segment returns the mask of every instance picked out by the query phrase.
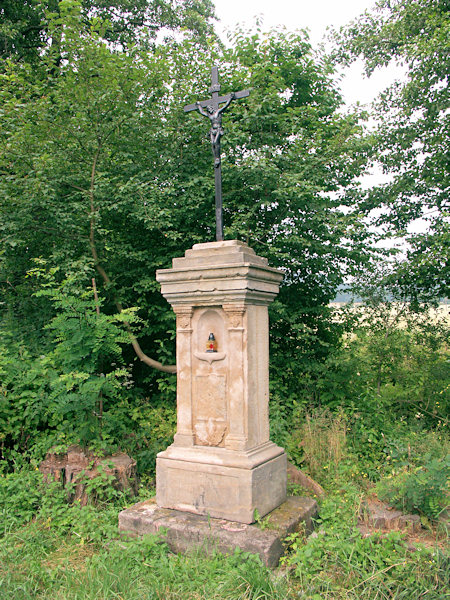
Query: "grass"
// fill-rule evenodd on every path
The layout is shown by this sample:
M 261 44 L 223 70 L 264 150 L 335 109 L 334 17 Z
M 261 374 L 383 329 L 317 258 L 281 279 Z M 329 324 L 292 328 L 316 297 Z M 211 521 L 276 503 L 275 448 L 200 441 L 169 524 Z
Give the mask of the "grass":
M 0 587 L 2 600 L 291 600 L 383 600 L 387 599 L 442 600 L 448 597 L 449 557 L 437 548 L 410 551 L 401 535 L 396 531 L 384 537 L 377 535 L 364 538 L 355 527 L 361 491 L 349 485 L 338 492 L 331 493 L 322 504 L 316 537 L 307 541 L 299 534 L 290 537 L 291 546 L 282 566 L 274 571 L 265 568 L 256 556 L 238 551 L 229 557 L 217 554 L 207 557 L 199 551 L 184 555 L 172 554 L 161 537 L 147 535 L 142 539 L 125 539 L 117 536 L 117 514 L 122 506 L 109 504 L 102 508 L 86 507 L 67 507 L 64 515 L 55 521 L 38 519 L 20 526 L 14 525 L 0 539 Z M 102 535 L 89 535 L 90 528 L 103 531 Z
M 412 599 L 443 600 L 450 597 L 448 585 L 450 573 L 449 556 L 441 550 L 437 544 L 430 549 L 418 544 L 413 552 L 404 534 L 397 531 L 381 534 L 363 535 L 356 525 L 359 505 L 357 491 L 349 486 L 340 492 L 329 496 L 322 505 L 316 535 L 305 544 L 304 540 L 292 538 L 292 550 L 284 560 L 285 566 L 291 570 L 290 590 L 294 597 L 306 600 L 357 600 Z
M 263 566 L 258 557 L 239 551 L 229 557 L 218 554 L 206 556 L 200 551 L 180 556 L 172 553 L 160 536 L 147 536 L 142 539 L 126 539 L 118 536 L 117 523 L 118 512 L 126 505 L 136 501 L 98 482 L 105 501 L 101 505 L 68 506 L 66 492 L 56 483 L 44 485 L 40 473 L 25 463 L 14 472 L 0 474 L 0 600 L 353 600 L 450 600 L 450 559 L 442 537 L 428 547 L 417 546 L 413 552 L 408 545 L 410 541 L 399 532 L 364 536 L 356 526 L 362 499 L 371 489 L 366 477 L 353 477 L 361 468 L 358 457 L 350 451 L 345 424 L 340 416 L 324 411 L 305 419 L 303 428 L 292 432 L 292 448 L 300 443 L 306 469 L 318 476 L 328 495 L 321 501 L 315 536 L 307 538 L 301 533 L 291 535 L 287 543 L 288 549 L 280 567 L 272 571 Z M 443 457 L 448 449 L 446 440 L 431 434 L 415 435 L 411 431 L 408 436 L 408 452 L 401 451 L 402 439 L 398 440 L 399 456 L 394 461 L 400 470 L 406 458 L 412 473 L 420 466 Z M 141 488 L 141 500 L 149 497 L 153 491 Z M 270 527 L 270 521 L 265 518 L 259 520 L 262 527 Z M 371 459 L 375 465 L 378 454 Z
M 149 536 L 141 540 L 113 539 L 102 545 L 82 544 L 71 536 L 67 539 L 51 530 L 34 523 L 4 537 L 0 546 L 0 586 L 2 590 L 2 600 L 100 600 L 118 599 L 123 600 L 184 599 L 188 600 L 269 599 L 285 599 L 287 593 L 285 583 L 277 579 L 252 555 L 239 553 L 226 557 L 219 554 L 208 557 L 196 552 L 185 556 L 172 554 L 158 537 Z

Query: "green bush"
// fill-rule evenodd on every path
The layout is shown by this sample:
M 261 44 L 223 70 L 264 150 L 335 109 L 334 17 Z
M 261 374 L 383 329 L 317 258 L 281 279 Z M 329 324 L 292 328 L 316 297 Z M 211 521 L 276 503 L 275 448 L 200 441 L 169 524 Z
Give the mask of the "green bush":
M 407 513 L 420 513 L 435 520 L 445 509 L 449 500 L 450 454 L 444 458 L 440 459 L 432 459 L 423 466 L 416 467 L 411 470 L 404 470 L 395 475 L 381 480 L 377 485 L 377 491 L 379 498 Z
M 87 480 L 87 493 L 92 502 L 83 507 L 78 503 L 70 504 L 69 499 L 71 490 L 70 486 L 63 487 L 62 483 L 57 481 L 45 482 L 43 476 L 36 467 L 29 465 L 22 465 L 9 473 L 0 473 L 0 536 L 29 523 L 34 521 L 60 535 L 71 534 L 85 541 L 99 542 L 117 536 L 117 514 L 124 505 L 135 500 L 126 492 L 118 492 L 114 487 L 110 476 L 101 471 L 97 478 Z M 146 497 L 151 494 L 147 491 Z
M 28 522 L 35 516 L 39 509 L 41 501 L 42 493 L 41 489 L 42 477 L 38 471 L 29 468 L 10 473 L 0 473 L 0 535 L 4 535 L 11 527 L 20 526 Z
M 42 284 L 36 295 L 49 297 L 57 313 L 48 325 L 47 353 L 38 357 L 32 356 L 29 350 L 12 340 L 4 332 L 0 342 L 0 444 L 2 457 L 12 463 L 17 452 L 41 459 L 52 445 L 62 447 L 75 443 L 99 451 L 112 452 L 129 440 L 134 420 L 138 429 L 141 424 L 131 417 L 137 402 L 130 369 L 122 357 L 122 346 L 129 344 L 129 334 L 126 327 L 135 320 L 134 311 L 124 311 L 119 314 L 109 315 L 100 310 L 102 299 L 96 300 L 91 289 L 84 289 L 75 275 L 68 275 L 60 284 L 56 280 L 55 269 L 47 271 L 40 265 L 32 273 Z M 152 460 L 157 451 L 152 451 Z
M 298 534 L 292 534 L 288 540 L 291 544 L 290 550 L 283 562 L 295 573 L 292 583 L 298 591 L 296 598 L 307 600 L 353 600 L 385 598 L 426 598 L 432 600 L 442 600 L 446 594 L 449 563 L 448 557 L 438 549 L 427 549 L 418 545 L 417 552 L 411 552 L 401 532 L 390 532 L 384 535 L 379 534 L 364 536 L 357 526 L 360 502 L 359 494 L 353 486 L 348 485 L 338 493 L 328 496 L 323 502 L 316 524 L 316 534 L 303 541 Z

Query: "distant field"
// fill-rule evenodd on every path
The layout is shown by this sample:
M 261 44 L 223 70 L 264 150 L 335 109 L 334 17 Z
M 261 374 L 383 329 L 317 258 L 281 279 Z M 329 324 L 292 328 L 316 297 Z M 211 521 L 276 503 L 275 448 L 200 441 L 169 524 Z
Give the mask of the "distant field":
M 429 314 L 430 320 L 434 321 L 439 320 L 444 320 L 450 325 L 450 302 L 446 302 L 440 304 L 437 308 L 433 308 L 429 310 Z M 344 307 L 349 304 L 348 300 L 343 302 L 331 302 L 330 306 L 337 309 Z M 363 306 L 363 302 L 354 302 L 353 306 L 355 310 L 360 310 Z M 394 302 L 392 311 L 393 315 L 397 306 Z

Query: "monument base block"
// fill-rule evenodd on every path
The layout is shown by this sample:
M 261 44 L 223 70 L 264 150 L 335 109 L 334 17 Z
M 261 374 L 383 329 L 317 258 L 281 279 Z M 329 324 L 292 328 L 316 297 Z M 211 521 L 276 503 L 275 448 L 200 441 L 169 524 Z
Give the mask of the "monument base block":
M 254 454 L 233 452 L 233 465 L 227 464 L 226 460 L 230 452 L 223 449 L 221 456 L 220 450 L 191 449 L 190 454 L 185 448 L 181 452 L 176 447 L 159 454 L 157 460 L 157 504 L 161 507 L 250 524 L 255 521 L 255 515 L 264 516 L 282 504 L 286 499 L 287 474 L 286 469 L 286 455 L 281 449 L 269 442 L 263 450 Z M 208 458 L 208 462 L 203 462 L 203 458 Z M 261 461 L 261 455 L 266 459 Z
M 308 533 L 313 529 L 312 519 L 318 514 L 318 506 L 314 499 L 303 497 L 288 497 L 283 504 L 271 512 L 265 523 L 265 528 L 261 529 L 258 525 L 251 525 L 175 510 L 158 507 L 154 499 L 139 503 L 119 513 L 119 531 L 137 536 L 162 532 L 162 538 L 174 552 L 184 552 L 194 549 L 201 549 L 207 553 L 216 551 L 226 554 L 231 554 L 238 548 L 245 552 L 258 554 L 265 565 L 269 567 L 276 567 L 284 551 L 283 542 L 286 536 L 298 530 L 302 523 Z

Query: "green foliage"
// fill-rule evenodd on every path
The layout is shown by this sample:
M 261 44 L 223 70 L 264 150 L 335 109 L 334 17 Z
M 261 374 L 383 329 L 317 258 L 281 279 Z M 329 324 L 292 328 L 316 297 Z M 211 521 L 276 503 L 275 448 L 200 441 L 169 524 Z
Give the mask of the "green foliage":
M 80 274 L 79 288 L 87 292 L 94 274 L 102 301 L 100 319 L 91 314 L 77 345 L 76 363 L 88 349 L 94 366 L 69 370 L 67 352 L 72 339 L 60 340 L 57 351 L 67 370 L 53 391 L 60 402 L 67 386 L 67 416 L 74 416 L 77 409 L 91 415 L 101 393 L 110 407 L 125 403 L 118 387 L 120 377 L 100 365 L 93 339 L 104 345 L 108 364 L 114 351 L 106 325 L 117 306 L 139 306 L 139 342 L 145 352 L 165 364 L 174 364 L 175 321 L 172 311 L 160 294 L 154 273 L 196 242 L 212 239 L 213 218 L 211 149 L 205 135 L 205 123 L 200 115 L 183 115 L 179 108 L 197 98 L 198 90 L 208 90 L 209 67 L 220 61 L 223 91 L 252 87 L 248 101 L 232 104 L 226 114 L 223 168 L 226 236 L 245 240 L 274 266 L 283 268 L 286 276 L 278 302 L 271 307 L 271 351 L 273 382 L 280 410 L 287 419 L 299 404 L 318 402 L 317 383 L 324 374 L 323 362 L 339 342 L 341 326 L 333 322 L 327 304 L 344 277 L 357 271 L 370 254 L 358 204 L 359 179 L 371 148 L 362 137 L 362 111 L 344 113 L 329 61 L 311 48 L 305 33 L 237 31 L 228 50 L 213 40 L 203 41 L 187 32 L 159 46 L 142 37 L 137 45 L 114 46 L 107 42 L 100 9 L 88 15 L 75 3 L 67 3 L 63 11 L 48 18 L 51 31 L 65 30 L 55 54 L 43 52 L 39 77 L 28 62 L 8 62 L 0 80 L 4 142 L 0 156 L 0 208 L 5 217 L 0 226 L 4 247 L 0 259 L 0 285 L 6 303 L 0 307 L 6 330 L 34 358 L 54 349 L 43 332 L 57 315 L 65 300 L 39 293 L 40 279 L 27 276 L 39 256 L 56 269 L 58 284 L 71 272 Z M 136 394 L 150 398 L 152 407 L 174 401 L 174 377 L 160 375 L 135 360 L 132 349 L 120 344 L 124 366 L 133 363 L 132 376 L 138 387 Z M 94 440 L 96 426 L 91 418 L 82 434 L 84 440 Z M 115 426 L 101 430 L 105 440 Z M 75 318 L 63 327 L 79 327 Z M 300 374 L 306 385 L 296 384 Z
M 237 551 L 233 556 L 212 555 L 206 558 L 201 551 L 182 555 L 171 554 L 164 541 L 164 531 L 159 537 L 147 536 L 140 540 L 117 539 L 117 512 L 126 500 L 124 495 L 117 496 L 107 481 L 101 478 L 92 491 L 103 490 L 105 503 L 101 506 L 68 506 L 66 493 L 60 484 L 43 485 L 41 474 L 23 466 L 14 473 L 0 476 L 0 510 L 5 524 L 0 541 L 2 592 L 6 598 L 28 598 L 39 592 L 41 598 L 96 598 L 100 592 L 104 595 L 118 594 L 125 600 L 134 600 L 138 597 L 242 600 L 246 598 L 287 599 L 294 598 L 340 600 L 375 600 L 381 592 L 389 598 L 406 598 L 412 592 L 419 597 L 441 600 L 445 596 L 449 559 L 440 549 L 426 549 L 420 546 L 412 553 L 400 533 L 392 532 L 383 536 L 377 534 L 364 537 L 356 527 L 362 493 L 339 473 L 335 488 L 322 502 L 314 536 L 304 540 L 300 534 L 293 534 L 288 538 L 289 550 L 283 562 L 284 566 L 274 574 L 262 566 L 257 557 Z M 270 520 L 261 519 L 262 527 L 270 527 Z M 143 490 L 143 498 L 148 496 L 150 490 Z
M 366 488 L 370 481 L 377 481 L 382 477 L 404 468 L 411 470 L 425 465 L 432 460 L 443 461 L 450 450 L 447 429 L 438 427 L 435 431 L 426 429 L 421 419 L 393 419 L 397 409 L 397 397 L 393 397 L 390 404 L 387 396 L 383 399 L 371 392 L 367 397 L 349 398 L 334 412 L 327 408 L 297 411 L 294 419 L 289 421 L 290 431 L 283 430 L 282 441 L 291 461 L 307 472 L 322 485 L 333 489 L 350 480 Z
M 163 450 L 172 443 L 176 427 L 176 408 L 173 403 L 153 405 L 148 398 L 135 398 L 133 403 L 129 402 L 124 406 L 122 411 L 124 415 L 120 417 L 125 421 L 129 418 L 127 429 L 124 433 L 123 444 L 126 449 L 137 461 L 139 473 L 154 474 L 157 453 Z
M 29 522 L 35 516 L 38 511 L 41 500 L 41 495 L 42 475 L 36 470 L 31 470 L 29 468 L 10 473 L 0 473 L 0 499 L 1 505 L 0 510 L 2 527 L 0 533 L 2 536 L 13 527 L 19 527 L 25 523 Z
M 374 222 L 397 235 L 405 235 L 410 243 L 406 261 L 399 265 L 397 276 L 406 293 L 412 298 L 438 299 L 449 295 L 449 277 L 448 190 L 449 182 L 448 161 L 449 117 L 450 97 L 448 84 L 450 19 L 447 0 L 380 0 L 375 7 L 341 30 L 336 52 L 342 62 L 346 64 L 362 56 L 369 76 L 375 69 L 399 62 L 406 72 L 404 81 L 397 81 L 382 93 L 375 107 L 375 115 L 379 123 L 374 141 L 377 150 L 376 157 L 389 177 L 389 181 L 368 191 L 367 204 L 377 209 Z M 408 225 L 422 217 L 430 229 L 426 233 L 407 235 Z
M 36 435 L 40 430 L 44 446 L 49 447 L 52 442 L 45 443 L 44 438 L 53 438 L 47 428 L 49 419 L 46 409 L 46 402 L 50 381 L 54 375 L 48 364 L 44 365 L 44 358 L 35 359 L 26 349 L 14 344 L 2 344 L 0 355 L 0 371 L 1 375 L 0 386 L 0 436 L 2 452 L 2 458 L 9 454 L 9 449 L 15 449 L 25 453 L 31 445 L 36 444 Z M 36 451 L 43 453 L 47 448 L 40 448 Z
M 406 302 L 381 301 L 373 297 L 370 302 L 360 306 L 349 306 L 335 310 L 334 317 L 344 330 L 340 346 L 335 347 L 315 371 L 315 377 L 297 376 L 297 389 L 291 394 L 287 388 L 279 389 L 276 374 L 272 383 L 270 410 L 272 439 L 286 448 L 292 460 L 308 469 L 313 476 L 321 479 L 328 476 L 323 467 L 337 474 L 348 460 L 348 471 L 374 481 L 393 468 L 408 464 L 419 464 L 426 453 L 425 447 L 437 449 L 444 447 L 448 431 L 448 415 L 450 410 L 448 345 L 448 317 L 426 307 L 415 311 L 413 306 Z M 345 429 L 345 445 L 343 461 L 330 459 L 337 439 L 333 431 L 339 420 Z M 313 457 L 311 465 L 307 456 Z
M 355 310 L 357 323 L 346 345 L 346 353 L 357 370 L 349 384 L 366 384 L 366 391 L 359 385 L 360 394 L 370 390 L 377 395 L 380 409 L 392 407 L 397 414 L 397 418 L 409 419 L 413 416 L 432 426 L 445 426 L 450 406 L 447 386 L 450 374 L 449 370 L 447 341 L 449 324 L 446 317 L 427 309 L 414 311 L 409 303 L 401 302 L 379 302 Z
M 299 415 L 300 427 L 294 430 L 287 441 L 286 450 L 291 459 L 306 469 L 313 478 L 321 483 L 338 477 L 338 473 L 343 462 L 347 458 L 346 437 L 346 424 L 342 414 L 334 415 L 326 409 L 317 409 L 309 413 Z
M 95 477 L 87 477 L 85 472 L 80 472 L 80 478 L 76 481 L 84 486 L 85 491 L 89 501 L 97 505 L 101 504 L 105 504 L 119 498 L 123 498 L 124 493 L 116 489 L 114 485 L 115 481 L 115 475 L 110 471 L 109 473 L 105 470 L 107 466 L 113 469 L 114 465 L 111 461 L 105 461 L 96 466 L 97 473 Z
M 254 511 L 254 520 L 257 526 L 262 530 L 263 530 L 267 529 L 271 527 L 270 518 L 270 514 L 265 517 L 261 517 L 258 510 L 256 508 Z
M 82 19 L 84 36 L 92 29 L 100 33 L 107 40 L 125 47 L 148 37 L 153 41 L 160 29 L 173 30 L 190 29 L 200 36 L 211 34 L 210 20 L 214 15 L 214 8 L 210 0 L 200 0 L 194 3 L 185 1 L 161 0 L 157 1 L 147 0 L 99 0 L 43 0 L 37 1 L 25 0 L 21 2 L 7 2 L 2 7 L 2 23 L 0 29 L 0 55 L 3 59 L 10 58 L 17 61 L 26 61 L 39 64 L 45 52 L 60 50 L 64 27 L 68 14 L 79 15 Z
M 129 334 L 124 325 L 140 325 L 133 310 L 128 309 L 119 314 L 109 315 L 100 310 L 103 303 L 101 298 L 96 300 L 92 289 L 85 290 L 72 274 L 59 283 L 55 279 L 57 271 L 47 272 L 40 266 L 34 270 L 33 276 L 40 279 L 42 287 L 37 296 L 45 295 L 57 306 L 58 312 L 48 325 L 47 354 L 34 358 L 24 347 L 12 342 L 5 334 L 3 350 L 0 356 L 1 389 L 0 404 L 0 437 L 3 457 L 12 460 L 18 451 L 40 459 L 53 446 L 65 447 L 71 443 L 80 443 L 97 450 L 110 451 L 121 448 L 137 458 L 139 471 L 154 472 L 156 454 L 171 442 L 176 422 L 175 407 L 170 401 L 151 404 L 146 396 L 138 397 L 130 373 L 122 358 L 122 346 L 129 342 Z M 164 384 L 171 390 L 162 392 L 163 398 L 173 391 L 173 385 L 164 379 Z
M 296 534 L 290 537 L 291 551 L 284 560 L 285 564 L 293 568 L 298 581 L 299 597 L 307 599 L 376 599 L 380 593 L 390 598 L 416 597 L 437 599 L 444 598 L 449 558 L 439 551 L 427 550 L 421 546 L 416 553 L 411 553 L 400 532 L 391 532 L 382 536 L 377 534 L 364 537 L 356 526 L 360 498 L 353 487 L 348 486 L 341 494 L 328 497 L 321 506 L 317 535 L 302 543 Z
M 449 505 L 450 459 L 450 454 L 440 459 L 429 457 L 423 465 L 410 469 L 406 469 L 395 475 L 381 480 L 377 485 L 378 496 L 383 500 L 407 513 L 420 513 L 435 520 Z
M 61 482 L 54 481 L 44 482 L 43 477 L 36 467 L 32 469 L 29 465 L 16 466 L 15 471 L 7 473 L 0 472 L 0 513 L 2 517 L 2 526 L 1 535 L 5 535 L 31 521 L 36 520 L 42 525 L 61 535 L 70 534 L 86 542 L 99 542 L 117 534 L 117 525 L 116 521 L 118 506 L 131 499 L 128 494 L 116 492 L 110 481 L 103 476 L 88 481 L 91 503 L 84 507 L 76 503 L 72 505 L 68 501 L 71 491 L 70 486 L 63 487 Z M 104 503 L 101 510 L 92 503 L 96 499 L 110 502 Z
M 20 538 L 12 535 L 7 539 L 11 548 L 9 553 L 4 545 L 0 546 L 0 555 L 3 560 L 3 593 L 6 600 L 25 600 L 37 593 L 41 599 L 90 600 L 104 596 L 111 597 L 117 596 L 127 600 L 137 600 L 142 597 L 153 600 L 185 598 L 189 600 L 240 600 L 245 599 L 284 600 L 286 596 L 286 584 L 282 581 L 276 581 L 270 572 L 253 556 L 240 552 L 228 557 L 217 554 L 207 558 L 201 553 L 194 553 L 187 556 L 171 554 L 162 539 L 152 536 L 146 536 L 140 540 L 114 540 L 97 552 L 85 544 L 78 544 L 74 541 L 65 544 L 63 539 L 48 532 L 29 528 Z M 13 560 L 19 568 L 13 569 Z
M 376 136 L 364 137 L 361 123 L 366 116 L 359 108 L 345 114 L 330 59 L 312 49 L 305 33 L 236 31 L 227 49 L 209 35 L 210 1 L 52 2 L 8 5 L 0 31 L 1 51 L 7 58 L 0 70 L 1 132 L 0 143 L 0 290 L 0 447 L 4 461 L 0 481 L 2 598 L 137 598 L 248 599 L 301 597 L 312 599 L 443 598 L 447 560 L 441 553 L 422 550 L 410 555 L 400 535 L 363 537 L 356 528 L 360 485 L 396 469 L 400 474 L 380 484 L 380 492 L 434 517 L 443 507 L 448 416 L 448 326 L 431 319 L 418 305 L 399 304 L 420 289 L 433 299 L 445 291 L 447 233 L 444 165 L 447 89 L 444 79 L 447 17 L 442 0 L 397 0 L 377 3 L 382 19 L 367 17 L 350 32 L 345 52 L 366 55 L 369 70 L 396 57 L 405 59 L 410 79 L 383 96 L 378 112 L 384 120 Z M 196 242 L 212 239 L 214 218 L 211 150 L 201 115 L 183 115 L 180 108 L 209 88 L 209 67 L 220 62 L 223 92 L 251 87 L 247 101 L 232 104 L 226 114 L 223 169 L 226 237 L 242 239 L 286 273 L 280 295 L 271 307 L 271 423 L 273 439 L 332 492 L 322 506 L 317 536 L 304 543 L 300 535 L 293 537 L 286 578 L 271 575 L 254 557 L 238 552 L 233 556 L 172 555 L 161 538 L 117 540 L 117 512 L 129 500 L 115 490 L 107 473 L 85 483 L 95 506 L 68 505 L 66 491 L 57 482 L 44 485 L 34 465 L 51 446 L 63 447 L 74 441 L 104 452 L 119 448 L 137 458 L 139 470 L 152 477 L 157 452 L 169 444 L 175 428 L 175 376 L 145 371 L 128 346 L 131 328 L 145 350 L 166 364 L 174 362 L 175 319 L 158 288 L 154 274 Z M 396 302 L 373 294 L 362 314 L 352 309 L 337 316 L 328 305 L 342 281 L 368 267 L 373 256 L 364 215 L 387 204 L 391 211 L 380 215 L 398 233 L 426 208 L 437 208 L 430 232 L 412 240 L 408 266 L 385 278 Z M 393 181 L 364 195 L 359 181 L 376 149 Z M 163 25 L 179 33 L 157 46 L 155 36 Z M 98 301 L 90 282 L 95 277 Z
M 448 427 L 449 402 L 448 321 L 430 309 L 416 311 L 406 302 L 382 301 L 372 297 L 371 301 L 360 308 L 351 308 L 354 320 L 353 331 L 347 335 L 341 356 L 341 364 L 336 366 L 344 371 L 339 378 L 341 395 L 331 407 L 340 407 L 347 414 L 349 429 L 348 440 L 353 452 L 358 456 L 361 470 L 371 479 L 376 480 L 394 465 L 409 464 L 413 461 L 422 460 L 426 453 L 421 446 L 420 438 L 436 446 L 433 436 L 442 440 L 436 445 L 442 444 L 447 435 Z M 426 434 L 427 429 L 436 429 L 436 434 Z
M 207 557 L 200 551 L 183 556 L 170 553 L 164 539 L 164 532 L 159 536 L 145 536 L 141 539 L 131 540 L 117 537 L 117 513 L 129 499 L 123 494 L 112 497 L 113 488 L 104 480 L 95 484 L 95 492 L 109 490 L 101 508 L 92 504 L 87 506 L 68 505 L 66 492 L 59 483 L 44 484 L 40 473 L 22 467 L 14 473 L 0 476 L 0 513 L 2 517 L 2 530 L 0 534 L 0 571 L 2 583 L 2 598 L 27 599 L 39 594 L 40 598 L 93 599 L 103 595 L 117 595 L 130 600 L 143 597 L 150 598 L 234 599 L 238 598 L 280 600 L 286 598 L 286 586 L 283 581 L 273 578 L 269 570 L 263 567 L 258 557 L 238 550 L 230 557 L 217 554 Z M 35 521 L 24 527 L 33 517 Z
M 129 396 L 130 376 L 123 363 L 121 345 L 129 342 L 129 335 L 121 325 L 136 322 L 133 310 L 129 310 L 115 315 L 108 315 L 100 311 L 101 301 L 95 299 L 92 290 L 84 290 L 78 285 L 74 276 L 69 276 L 60 283 L 55 282 L 55 271 L 47 272 L 40 267 L 29 273 L 42 279 L 42 288 L 36 295 L 46 295 L 57 308 L 57 314 L 48 324 L 54 348 L 46 354 L 34 360 L 24 351 L 27 362 L 18 363 L 15 353 L 22 351 L 14 345 L 10 345 L 2 358 L 2 398 L 0 409 L 3 418 L 0 433 L 3 444 L 3 453 L 7 447 L 24 450 L 24 444 L 31 446 L 37 444 L 38 453 L 48 451 L 50 441 L 68 445 L 73 442 L 105 449 L 118 442 L 125 426 L 116 407 Z

